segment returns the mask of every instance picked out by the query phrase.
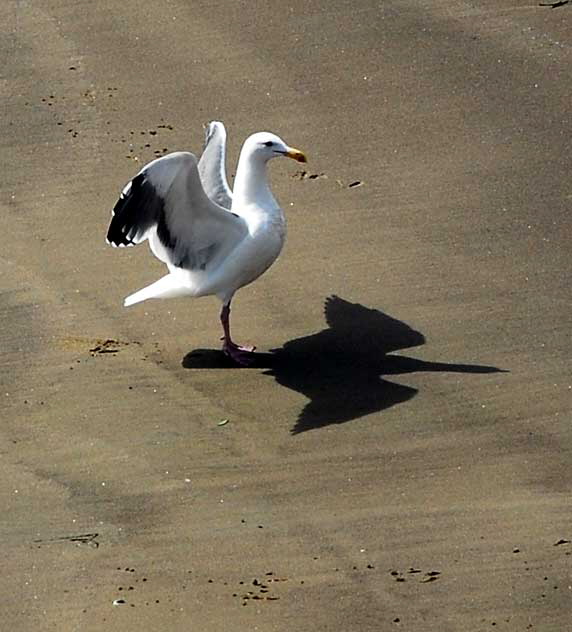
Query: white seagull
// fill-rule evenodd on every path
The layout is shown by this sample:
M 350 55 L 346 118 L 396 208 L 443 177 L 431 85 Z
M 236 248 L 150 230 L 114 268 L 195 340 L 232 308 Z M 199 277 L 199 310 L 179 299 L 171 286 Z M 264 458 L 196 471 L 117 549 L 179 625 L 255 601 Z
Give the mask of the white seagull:
M 254 347 L 241 347 L 233 342 L 230 333 L 230 303 L 237 290 L 255 280 L 269 268 L 279 255 L 284 242 L 286 229 L 284 214 L 271 192 L 267 178 L 267 164 L 272 157 L 285 156 L 306 163 L 306 157 L 300 150 L 290 147 L 280 137 L 267 132 L 259 132 L 247 138 L 240 153 L 233 192 L 228 187 L 224 167 L 226 134 L 222 123 L 214 122 L 207 127 L 207 142 L 200 163 L 191 152 L 175 152 L 150 162 L 125 186 L 112 212 L 112 218 L 107 235 L 107 242 L 116 247 L 133 246 L 147 239 L 154 255 L 168 266 L 169 273 L 157 281 L 127 297 L 123 305 L 129 306 L 151 298 L 196 297 L 215 295 L 222 301 L 221 321 L 224 333 L 223 352 L 241 365 L 249 365 Z

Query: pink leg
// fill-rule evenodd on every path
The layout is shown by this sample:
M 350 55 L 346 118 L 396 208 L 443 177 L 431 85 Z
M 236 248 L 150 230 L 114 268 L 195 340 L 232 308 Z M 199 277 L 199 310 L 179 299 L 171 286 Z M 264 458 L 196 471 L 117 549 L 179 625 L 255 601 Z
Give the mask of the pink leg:
M 239 364 L 246 366 L 253 362 L 252 354 L 255 349 L 254 346 L 243 347 L 236 344 L 232 341 L 230 331 L 230 303 L 223 305 L 220 317 L 224 332 L 223 341 L 223 352 L 236 362 Z

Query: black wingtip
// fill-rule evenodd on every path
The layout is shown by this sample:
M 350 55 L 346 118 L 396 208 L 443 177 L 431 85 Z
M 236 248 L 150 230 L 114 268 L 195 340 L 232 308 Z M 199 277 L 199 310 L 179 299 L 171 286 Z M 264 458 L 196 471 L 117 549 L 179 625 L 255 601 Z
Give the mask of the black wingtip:
M 136 242 L 130 237 L 130 230 L 125 221 L 126 217 L 130 212 L 132 206 L 145 178 L 144 174 L 140 173 L 126 186 L 116 203 L 112 211 L 112 218 L 107 232 L 106 241 L 114 247 L 126 247 L 135 245 Z
M 122 194 L 114 206 L 112 213 L 112 217 L 107 234 L 106 239 L 109 244 L 115 247 L 133 245 L 133 242 L 123 233 L 123 223 L 121 219 L 123 209 L 129 204 L 129 195 L 125 196 Z

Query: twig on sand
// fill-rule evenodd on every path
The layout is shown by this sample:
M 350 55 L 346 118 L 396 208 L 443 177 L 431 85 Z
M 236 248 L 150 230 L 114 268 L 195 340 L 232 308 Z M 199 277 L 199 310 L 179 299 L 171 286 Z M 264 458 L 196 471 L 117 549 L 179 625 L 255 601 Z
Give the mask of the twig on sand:
M 548 7 L 554 9 L 567 4 L 571 1 L 569 0 L 556 0 L 555 2 L 539 3 L 539 6 Z
M 64 541 L 72 542 L 80 544 L 87 544 L 94 548 L 99 548 L 99 543 L 96 539 L 99 535 L 99 533 L 88 533 L 84 534 L 65 536 L 61 536 L 52 538 L 42 539 L 35 539 L 33 543 L 43 543 L 66 542 Z

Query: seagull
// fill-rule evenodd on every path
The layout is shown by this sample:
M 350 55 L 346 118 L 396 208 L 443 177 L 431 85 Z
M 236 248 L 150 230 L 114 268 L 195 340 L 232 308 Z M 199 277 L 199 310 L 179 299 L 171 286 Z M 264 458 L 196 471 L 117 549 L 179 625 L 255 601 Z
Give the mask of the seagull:
M 284 215 L 269 187 L 267 176 L 267 163 L 275 157 L 288 157 L 300 162 L 307 162 L 303 151 L 289 146 L 277 135 L 267 132 L 258 132 L 247 138 L 240 152 L 233 193 L 228 186 L 224 169 L 226 134 L 223 124 L 215 121 L 207 127 L 205 148 L 200 162 L 192 152 L 181 151 L 168 154 L 149 163 L 125 186 L 113 210 L 106 241 L 114 247 L 133 246 L 147 240 L 154 255 L 167 266 L 170 273 L 124 299 L 125 307 L 150 299 L 216 295 L 222 302 L 220 318 L 223 329 L 223 352 L 239 365 L 251 364 L 254 347 L 238 345 L 232 340 L 230 330 L 230 305 L 236 291 L 255 280 L 269 268 L 281 252 L 285 240 L 286 228 Z

